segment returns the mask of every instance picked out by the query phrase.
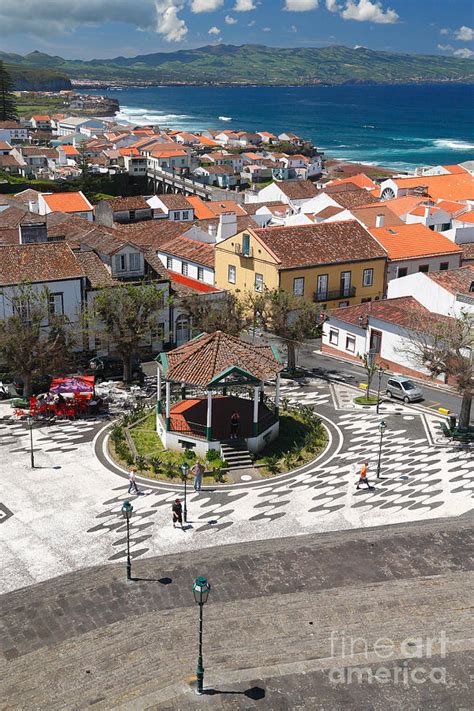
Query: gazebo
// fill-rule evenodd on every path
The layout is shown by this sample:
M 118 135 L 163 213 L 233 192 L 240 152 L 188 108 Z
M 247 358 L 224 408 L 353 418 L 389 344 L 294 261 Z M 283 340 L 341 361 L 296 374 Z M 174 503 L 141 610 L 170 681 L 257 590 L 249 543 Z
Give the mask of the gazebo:
M 279 425 L 280 373 L 283 366 L 277 350 L 271 346 L 256 346 L 226 334 L 220 331 L 211 334 L 203 333 L 185 344 L 167 353 L 161 353 L 157 358 L 157 431 L 165 447 L 174 450 L 192 449 L 197 454 L 204 454 L 211 449 L 221 451 L 221 443 L 227 443 L 231 434 L 231 415 L 236 412 L 239 416 L 238 438 L 250 451 L 257 452 L 278 435 Z M 275 381 L 275 397 L 272 401 L 264 392 L 265 384 L 269 381 Z M 165 385 L 165 398 L 163 403 L 163 381 Z

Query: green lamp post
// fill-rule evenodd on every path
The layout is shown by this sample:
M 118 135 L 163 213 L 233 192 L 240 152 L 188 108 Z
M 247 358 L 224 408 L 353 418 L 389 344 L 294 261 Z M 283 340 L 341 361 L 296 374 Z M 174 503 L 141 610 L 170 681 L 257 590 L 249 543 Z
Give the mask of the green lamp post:
M 381 478 L 380 477 L 381 463 L 383 436 L 387 428 L 387 423 L 383 420 L 382 420 L 379 425 L 380 436 L 379 445 L 378 463 L 377 468 L 377 479 Z
M 211 586 L 205 577 L 199 576 L 201 577 L 196 578 L 193 584 L 193 592 L 195 601 L 199 606 L 199 647 L 197 669 L 196 668 L 197 684 L 196 693 L 200 695 L 203 694 L 203 686 L 204 672 L 202 652 L 203 624 L 203 607 L 206 603 L 211 589 Z
M 127 499 L 123 504 L 121 511 L 123 516 L 126 520 L 127 524 L 127 562 L 126 566 L 127 574 L 127 579 L 130 580 L 132 579 L 131 574 L 131 568 L 130 545 L 130 521 L 133 511 L 133 507 Z
M 185 462 L 181 465 L 182 479 L 184 483 L 184 508 L 183 512 L 184 516 L 184 522 L 187 523 L 187 485 L 189 469 L 189 465 Z

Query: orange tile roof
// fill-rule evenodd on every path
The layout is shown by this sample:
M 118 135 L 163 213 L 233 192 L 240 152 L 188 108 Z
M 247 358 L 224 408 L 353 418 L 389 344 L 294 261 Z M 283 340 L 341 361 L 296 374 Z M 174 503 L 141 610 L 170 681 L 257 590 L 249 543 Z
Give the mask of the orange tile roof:
M 79 155 L 78 151 L 73 145 L 69 144 L 65 144 L 61 146 L 60 147 L 62 151 L 63 151 L 65 155 Z
M 421 203 L 426 201 L 426 197 L 406 196 L 400 198 L 396 198 L 389 200 L 381 201 L 380 204 L 387 207 L 399 217 L 409 212 Z M 362 207 L 367 207 L 367 205 L 363 205 Z
M 151 153 L 151 157 L 160 158 L 180 157 L 188 155 L 185 151 L 175 150 L 171 151 L 167 150 L 163 151 L 164 150 L 156 150 Z
M 461 253 L 460 247 L 444 236 L 431 230 L 419 222 L 414 224 L 406 224 L 390 227 L 371 228 L 370 232 L 388 253 L 389 258 L 393 260 L 402 259 L 409 259 L 434 255 L 442 255 L 450 253 Z
M 35 283 L 83 277 L 84 273 L 69 245 L 65 243 L 56 242 L 54 243 L 44 243 L 28 245 L 12 245 L 0 247 L 0 282 L 2 286 L 27 282 Z
M 445 169 L 448 170 L 450 174 L 457 174 L 468 173 L 468 171 L 460 165 L 458 164 L 454 164 L 456 165 L 447 165 L 441 166 Z
M 432 176 L 424 176 L 393 179 L 399 189 L 420 187 L 421 186 L 426 187 L 427 193 L 435 200 L 442 199 L 458 201 L 463 200 L 474 199 L 474 177 L 465 171 L 463 174 L 452 174 Z
M 358 188 L 376 189 L 378 186 L 369 177 L 362 173 L 350 177 L 334 180 L 329 183 L 331 185 L 339 185 L 347 183 L 351 183 L 355 184 Z
M 197 219 L 205 219 L 212 218 L 215 216 L 214 214 L 203 200 L 197 196 L 187 196 L 186 198 L 189 203 L 193 206 L 194 210 L 194 214 Z
M 437 206 L 425 206 L 420 204 L 412 210 L 410 212 L 411 215 L 420 216 L 424 217 L 426 209 L 428 209 L 428 214 L 431 215 L 438 211 L 440 208 Z
M 437 203 L 437 207 L 438 207 L 449 213 L 454 215 L 454 214 L 462 212 L 467 210 L 467 205 L 465 204 L 446 200 L 442 200 Z
M 67 213 L 92 211 L 92 206 L 81 192 L 63 192 L 65 193 L 42 194 L 45 201 L 49 208 L 54 212 L 63 212 Z
M 50 117 L 46 115 L 35 115 L 31 117 L 33 119 L 41 121 L 49 121 L 50 119 Z
M 212 216 L 217 216 L 225 212 L 234 212 L 238 215 L 245 215 L 247 214 L 246 210 L 233 200 L 225 200 L 221 201 L 210 201 L 207 205 L 208 209 L 213 213 Z
M 453 319 L 449 317 L 432 313 L 412 296 L 404 296 L 350 306 L 329 311 L 329 319 L 336 319 L 360 327 L 360 319 L 372 317 L 389 323 L 393 323 L 408 328 L 417 326 L 419 331 L 424 324 L 429 325 L 436 323 L 452 323 Z
M 205 136 L 199 135 L 201 136 L 197 136 L 201 145 L 210 146 L 214 146 L 218 145 L 218 143 L 212 139 L 209 138 Z
M 470 211 L 464 213 L 460 215 L 455 218 L 456 220 L 468 223 L 473 223 L 474 225 L 474 210 L 470 210 Z

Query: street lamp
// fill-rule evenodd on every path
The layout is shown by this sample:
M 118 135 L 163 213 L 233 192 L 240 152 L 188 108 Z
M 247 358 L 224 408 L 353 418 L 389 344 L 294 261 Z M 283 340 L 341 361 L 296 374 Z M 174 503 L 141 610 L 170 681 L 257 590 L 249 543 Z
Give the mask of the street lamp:
M 377 396 L 376 413 L 379 414 L 380 396 L 381 384 L 381 380 L 384 373 L 385 372 L 382 366 L 381 365 L 378 369 L 378 387 Z
M 30 436 L 30 450 L 31 464 L 31 468 L 34 469 L 35 468 L 34 457 L 33 436 L 33 417 L 30 415 L 28 415 L 27 420 L 29 428 Z
M 126 566 L 127 574 L 127 579 L 131 581 L 131 569 L 130 546 L 130 519 L 132 515 L 133 511 L 133 507 L 127 499 L 123 504 L 121 509 L 123 517 L 126 519 L 127 525 L 127 562 Z
M 184 522 L 187 523 L 187 482 L 189 469 L 189 465 L 185 462 L 181 465 L 182 477 L 184 484 Z
M 386 422 L 382 420 L 379 425 L 380 436 L 379 445 L 378 463 L 377 468 L 377 479 L 381 478 L 380 477 L 381 461 L 382 450 L 383 436 L 387 426 Z
M 199 606 L 199 645 L 198 660 L 196 672 L 197 680 L 197 686 L 196 693 L 200 695 L 203 694 L 203 687 L 204 671 L 202 653 L 203 620 L 203 606 L 207 601 L 211 588 L 211 586 L 205 577 L 199 576 L 201 577 L 196 578 L 193 584 L 193 592 L 195 601 Z

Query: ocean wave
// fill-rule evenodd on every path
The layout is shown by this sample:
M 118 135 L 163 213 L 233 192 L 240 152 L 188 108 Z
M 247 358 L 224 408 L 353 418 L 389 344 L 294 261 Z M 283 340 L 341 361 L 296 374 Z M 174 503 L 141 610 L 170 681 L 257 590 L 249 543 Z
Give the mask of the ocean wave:
M 465 141 L 453 139 L 437 139 L 432 142 L 435 146 L 441 149 L 448 149 L 452 150 L 461 151 L 474 150 L 474 144 Z
M 218 119 L 221 121 L 227 122 L 232 121 L 232 117 L 222 116 L 218 116 Z

